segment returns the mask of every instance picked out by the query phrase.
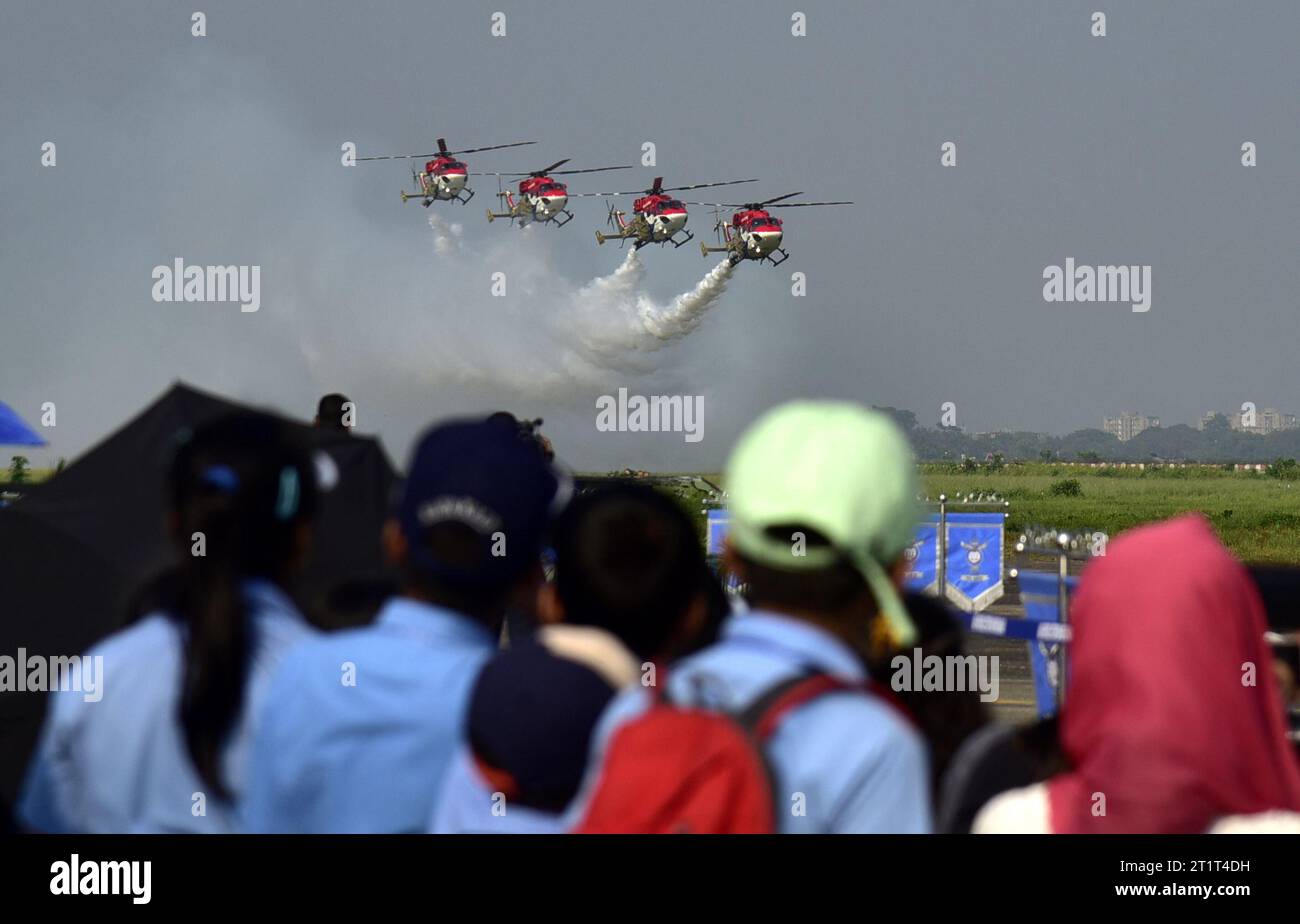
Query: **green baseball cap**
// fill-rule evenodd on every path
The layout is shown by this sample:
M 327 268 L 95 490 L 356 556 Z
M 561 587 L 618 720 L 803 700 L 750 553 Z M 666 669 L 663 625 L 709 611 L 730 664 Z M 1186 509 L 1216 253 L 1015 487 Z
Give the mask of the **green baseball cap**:
M 851 561 L 869 585 L 897 646 L 907 646 L 915 640 L 916 630 L 886 570 L 913 540 L 918 511 L 916 502 L 917 482 L 912 453 L 905 435 L 888 415 L 848 401 L 802 400 L 779 405 L 759 418 L 742 436 L 734 448 L 727 467 L 726 481 L 731 517 L 729 540 L 744 557 L 777 569 L 796 570 L 826 567 L 842 556 Z M 825 536 L 831 547 L 799 548 L 790 537 L 768 535 L 769 527 L 793 524 L 807 527 Z

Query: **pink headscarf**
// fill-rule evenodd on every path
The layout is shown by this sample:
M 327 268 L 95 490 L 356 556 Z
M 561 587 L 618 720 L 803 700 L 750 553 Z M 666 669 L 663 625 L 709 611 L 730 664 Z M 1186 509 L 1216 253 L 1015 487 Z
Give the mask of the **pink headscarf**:
M 1066 703 L 1062 715 L 1062 743 L 1074 769 L 1049 781 L 1050 825 L 1058 833 L 1195 833 L 1205 831 L 1217 817 L 1276 809 L 1300 810 L 1300 769 L 1288 743 L 1268 646 L 1263 640 L 1266 624 L 1262 602 L 1246 570 L 1221 545 L 1203 517 L 1192 515 L 1133 530 L 1112 543 L 1107 555 L 1088 566 L 1070 614 L 1074 629 Z

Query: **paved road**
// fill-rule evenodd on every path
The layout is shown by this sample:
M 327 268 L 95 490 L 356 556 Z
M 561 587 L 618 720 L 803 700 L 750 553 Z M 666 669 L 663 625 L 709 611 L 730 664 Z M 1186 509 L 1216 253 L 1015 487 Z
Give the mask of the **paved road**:
M 992 704 L 993 715 L 997 720 L 1015 724 L 1029 722 L 1036 717 L 1033 682 L 1026 642 L 971 634 L 967 638 L 967 653 L 979 656 L 998 656 L 999 699 Z M 999 611 L 996 615 L 1011 615 Z

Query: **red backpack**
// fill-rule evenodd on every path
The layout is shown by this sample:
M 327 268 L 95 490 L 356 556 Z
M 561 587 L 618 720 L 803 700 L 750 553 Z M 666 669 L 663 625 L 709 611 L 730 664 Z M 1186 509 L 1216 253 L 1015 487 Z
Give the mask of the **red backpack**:
M 734 715 L 670 702 L 660 685 L 654 689 L 655 702 L 647 711 L 617 729 L 608 743 L 598 783 L 575 833 L 712 833 L 716 834 L 771 833 L 778 831 L 776 794 L 762 750 L 785 716 L 797 707 L 833 690 L 869 691 L 868 685 L 851 683 L 824 673 L 802 674 L 772 687 L 740 714 Z

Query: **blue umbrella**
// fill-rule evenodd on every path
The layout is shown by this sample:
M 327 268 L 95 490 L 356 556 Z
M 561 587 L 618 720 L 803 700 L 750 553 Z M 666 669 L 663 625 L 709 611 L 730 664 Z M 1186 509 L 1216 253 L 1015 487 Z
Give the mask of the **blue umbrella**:
M 34 431 L 6 404 L 0 401 L 0 445 L 28 445 L 37 446 L 46 445 L 46 441 Z

